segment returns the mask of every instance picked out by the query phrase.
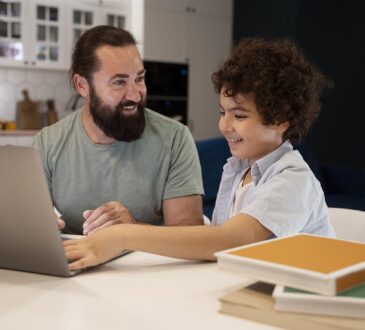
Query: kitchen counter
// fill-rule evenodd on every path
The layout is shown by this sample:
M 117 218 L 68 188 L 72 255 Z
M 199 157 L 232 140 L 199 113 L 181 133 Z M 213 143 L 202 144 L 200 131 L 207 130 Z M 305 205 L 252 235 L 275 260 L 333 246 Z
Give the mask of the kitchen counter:
M 33 139 L 34 135 L 39 131 L 37 130 L 0 130 L 0 146 L 3 145 L 8 145 L 27 146 L 31 146 L 33 142 Z
M 0 130 L 0 136 L 20 136 L 24 135 L 27 136 L 32 135 L 32 136 L 36 134 L 39 130 Z

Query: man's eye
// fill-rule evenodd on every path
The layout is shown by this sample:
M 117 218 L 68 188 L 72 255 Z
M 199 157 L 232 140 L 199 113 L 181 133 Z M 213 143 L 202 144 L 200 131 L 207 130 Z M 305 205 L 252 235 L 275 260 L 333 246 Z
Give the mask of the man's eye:
M 136 82 L 144 82 L 145 80 L 145 76 L 140 76 L 136 78 Z
M 225 114 L 225 112 L 221 110 L 222 111 L 219 111 L 220 116 L 224 116 Z
M 125 84 L 125 81 L 123 80 L 117 80 L 113 82 L 113 85 L 119 86 Z
M 235 118 L 238 119 L 242 119 L 249 118 L 245 115 L 235 115 Z

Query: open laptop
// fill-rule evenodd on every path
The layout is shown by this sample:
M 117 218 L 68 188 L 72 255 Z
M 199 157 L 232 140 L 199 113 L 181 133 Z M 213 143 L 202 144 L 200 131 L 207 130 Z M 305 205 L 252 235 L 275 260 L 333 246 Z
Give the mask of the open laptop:
M 39 273 L 65 277 L 77 274 L 68 269 L 68 262 L 65 256 L 61 236 L 55 220 L 55 215 L 40 157 L 37 150 L 31 147 L 7 146 L 0 146 L 0 268 Z M 123 251 L 123 255 L 130 251 Z

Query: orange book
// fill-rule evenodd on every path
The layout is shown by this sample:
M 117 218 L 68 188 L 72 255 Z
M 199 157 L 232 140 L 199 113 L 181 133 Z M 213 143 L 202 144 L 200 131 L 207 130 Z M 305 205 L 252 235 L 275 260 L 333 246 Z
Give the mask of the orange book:
M 365 244 L 357 242 L 306 234 L 298 234 L 291 236 L 264 241 L 227 250 L 216 253 L 219 266 L 223 269 L 240 272 L 243 276 L 270 283 L 282 285 L 326 295 L 335 295 L 339 292 L 365 282 Z

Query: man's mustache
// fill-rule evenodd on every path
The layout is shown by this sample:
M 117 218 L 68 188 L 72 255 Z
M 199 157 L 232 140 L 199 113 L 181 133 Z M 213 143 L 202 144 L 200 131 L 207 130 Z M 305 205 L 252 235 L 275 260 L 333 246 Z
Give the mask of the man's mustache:
M 119 103 L 119 107 L 128 107 L 133 106 L 137 106 L 142 102 L 138 102 L 138 103 L 133 101 L 127 100 L 129 101 L 121 102 Z

